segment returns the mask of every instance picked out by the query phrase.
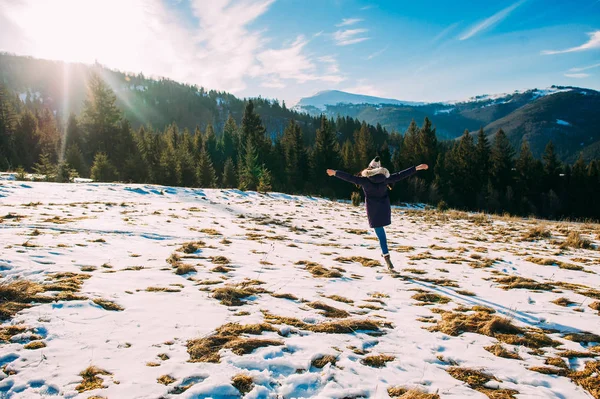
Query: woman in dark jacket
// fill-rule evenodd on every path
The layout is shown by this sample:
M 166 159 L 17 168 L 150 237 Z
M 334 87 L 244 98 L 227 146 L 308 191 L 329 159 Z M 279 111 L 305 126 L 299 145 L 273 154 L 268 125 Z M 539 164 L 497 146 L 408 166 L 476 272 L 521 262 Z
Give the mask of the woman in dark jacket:
M 328 169 L 327 174 L 361 186 L 365 194 L 366 211 L 370 227 L 374 229 L 379 241 L 382 250 L 382 254 L 388 267 L 392 269 L 393 267 L 387 245 L 387 240 L 384 227 L 391 224 L 391 208 L 388 190 L 388 184 L 393 184 L 416 173 L 416 171 L 428 169 L 428 165 L 422 164 L 390 175 L 389 171 L 382 167 L 378 156 L 370 162 L 368 168 L 362 171 L 358 177 L 345 172 Z

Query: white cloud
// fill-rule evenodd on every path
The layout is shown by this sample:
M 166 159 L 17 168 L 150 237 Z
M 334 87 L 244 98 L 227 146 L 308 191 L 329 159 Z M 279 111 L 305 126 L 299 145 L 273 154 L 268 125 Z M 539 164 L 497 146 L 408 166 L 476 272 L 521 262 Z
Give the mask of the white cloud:
M 319 61 L 324 64 L 327 65 L 326 72 L 332 74 L 338 74 L 340 71 L 339 65 L 337 61 L 334 56 L 328 55 L 327 56 L 323 56 L 318 58 L 318 62 Z
M 97 61 L 111 68 L 133 72 L 143 72 L 148 76 L 162 76 L 212 89 L 225 90 L 235 93 L 246 89 L 249 77 L 258 77 L 263 87 L 282 88 L 287 78 L 300 83 L 312 80 L 339 82 L 343 80 L 338 70 L 323 73 L 306 52 L 306 40 L 297 40 L 281 49 L 272 49 L 266 31 L 248 27 L 268 10 L 275 0 L 188 0 L 188 15 L 183 15 L 181 10 L 173 8 L 174 1 L 154 0 L 56 0 L 52 1 L 26 0 L 0 0 L 0 50 L 43 58 L 89 63 Z
M 370 60 L 377 57 L 385 52 L 389 47 L 390 46 L 386 46 L 386 47 L 371 54 L 366 57 L 366 60 Z
M 363 19 L 357 18 L 349 18 L 347 19 L 345 18 L 341 20 L 343 21 L 335 26 L 339 27 L 346 26 L 355 24 L 359 22 L 363 21 Z
M 432 39 L 431 43 L 435 43 L 437 42 L 446 36 L 460 24 L 460 22 L 457 22 L 450 25 L 444 29 L 437 35 Z
M 459 36 L 459 40 L 466 40 L 472 37 L 482 31 L 500 22 L 506 18 L 517 8 L 527 0 L 521 0 L 519 1 L 476 24 L 464 32 Z
M 583 79 L 581 78 L 586 78 L 591 76 L 590 74 L 584 73 L 573 73 L 571 74 L 564 74 L 565 77 Z
M 333 35 L 335 41 L 338 46 L 344 46 L 353 44 L 361 42 L 370 39 L 367 37 L 362 36 L 362 34 L 368 32 L 368 29 L 349 29 L 347 30 L 340 30 L 336 31 Z
M 579 46 L 570 48 L 563 50 L 546 50 L 541 52 L 541 54 L 548 55 L 567 53 L 574 52 L 584 51 L 592 49 L 596 49 L 600 48 L 600 30 L 594 32 L 588 33 L 590 39 L 585 43 Z
M 595 68 L 600 67 L 600 63 L 589 66 L 577 68 L 573 68 L 569 69 L 569 72 L 579 72 Z M 600 0 L 598 0 L 599 1 L 600 3 Z
M 310 57 L 304 54 L 303 50 L 308 42 L 303 36 L 300 36 L 288 47 L 280 49 L 269 49 L 261 52 L 257 55 L 258 65 L 252 70 L 251 75 L 258 77 L 266 77 L 272 82 L 276 82 L 277 86 L 281 88 L 281 80 L 288 79 L 293 80 L 299 83 L 304 83 L 310 81 L 320 81 L 334 83 L 338 83 L 344 80 L 344 77 L 340 76 L 336 61 L 331 56 L 321 57 L 319 61 L 331 64 L 326 73 L 320 73 L 317 67 Z M 272 85 L 266 87 L 276 87 Z

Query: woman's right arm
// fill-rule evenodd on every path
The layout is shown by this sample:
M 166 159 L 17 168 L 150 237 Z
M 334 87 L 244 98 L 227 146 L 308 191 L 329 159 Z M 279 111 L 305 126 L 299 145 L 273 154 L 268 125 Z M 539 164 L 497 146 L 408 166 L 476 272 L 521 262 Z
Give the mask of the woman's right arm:
M 359 185 L 362 185 L 367 178 L 363 177 L 355 176 L 343 171 L 336 171 L 329 169 L 327 171 L 330 176 L 334 176 L 351 183 Z

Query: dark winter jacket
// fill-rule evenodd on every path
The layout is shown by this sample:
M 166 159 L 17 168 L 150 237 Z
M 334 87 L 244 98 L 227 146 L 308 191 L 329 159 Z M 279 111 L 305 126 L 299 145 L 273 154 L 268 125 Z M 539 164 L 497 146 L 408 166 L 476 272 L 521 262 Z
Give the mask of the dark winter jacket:
M 416 173 L 416 168 L 412 167 L 402 171 L 392 174 L 388 177 L 384 174 L 378 174 L 368 177 L 364 177 L 354 176 L 348 173 L 341 171 L 336 171 L 335 176 L 341 179 L 361 186 L 365 194 L 366 210 L 369 222 L 370 228 L 382 227 L 391 224 L 391 207 L 387 184 L 393 184 Z

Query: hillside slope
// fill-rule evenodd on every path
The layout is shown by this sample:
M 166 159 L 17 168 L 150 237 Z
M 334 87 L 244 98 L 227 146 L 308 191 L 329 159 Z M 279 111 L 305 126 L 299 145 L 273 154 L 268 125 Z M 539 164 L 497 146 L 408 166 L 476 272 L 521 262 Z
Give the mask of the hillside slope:
M 453 212 L 395 209 L 388 235 L 398 274 L 390 274 L 382 267 L 375 237 L 368 229 L 363 209 L 326 200 L 273 193 L 265 195 L 235 190 L 205 190 L 143 185 L 22 183 L 0 183 L 0 259 L 2 303 L 0 395 L 9 398 L 39 398 L 54 395 L 84 399 L 94 396 L 114 398 L 236 398 L 247 392 L 246 398 L 385 398 L 409 388 L 439 394 L 439 398 L 529 397 L 587 399 L 596 388 L 600 354 L 600 319 L 600 253 L 593 249 L 559 248 L 569 232 L 579 232 L 597 247 L 600 242 L 600 226 L 591 224 L 545 223 L 533 220 L 499 219 Z

